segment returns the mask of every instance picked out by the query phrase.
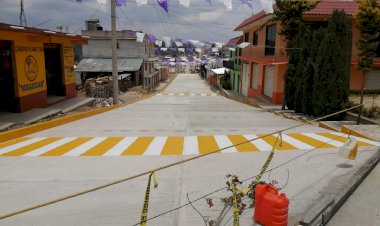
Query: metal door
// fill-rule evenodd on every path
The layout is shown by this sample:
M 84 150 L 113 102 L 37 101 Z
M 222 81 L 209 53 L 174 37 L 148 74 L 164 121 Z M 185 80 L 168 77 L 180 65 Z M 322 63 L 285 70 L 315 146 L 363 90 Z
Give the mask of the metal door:
M 274 66 L 265 66 L 264 71 L 264 94 L 269 97 L 272 97 L 273 91 L 274 73 Z

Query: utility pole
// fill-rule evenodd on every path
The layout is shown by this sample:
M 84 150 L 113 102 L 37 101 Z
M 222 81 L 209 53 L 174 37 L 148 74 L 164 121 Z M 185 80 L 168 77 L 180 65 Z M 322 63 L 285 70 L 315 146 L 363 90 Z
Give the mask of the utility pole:
M 111 20 L 112 40 L 112 68 L 113 88 L 113 104 L 115 105 L 119 104 L 119 94 L 118 79 L 118 75 L 117 56 L 117 49 L 116 30 L 116 7 L 115 0 L 110 0 L 111 4 Z
M 20 3 L 20 17 L 19 15 L 20 22 L 20 26 L 27 26 L 26 17 L 26 15 L 24 9 L 23 0 L 21 0 Z

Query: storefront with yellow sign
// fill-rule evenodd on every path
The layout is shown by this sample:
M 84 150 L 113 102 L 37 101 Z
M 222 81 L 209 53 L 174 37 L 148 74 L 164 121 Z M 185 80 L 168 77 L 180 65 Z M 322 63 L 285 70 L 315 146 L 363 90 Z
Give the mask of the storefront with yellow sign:
M 71 98 L 76 96 L 76 91 L 74 71 L 74 56 L 73 45 L 82 44 L 87 44 L 87 39 L 78 35 L 56 32 L 47 30 L 23 27 L 0 23 L 0 96 L 3 100 L 0 106 L 0 111 L 15 112 L 22 112 L 33 108 L 42 107 L 46 107 L 59 101 Z

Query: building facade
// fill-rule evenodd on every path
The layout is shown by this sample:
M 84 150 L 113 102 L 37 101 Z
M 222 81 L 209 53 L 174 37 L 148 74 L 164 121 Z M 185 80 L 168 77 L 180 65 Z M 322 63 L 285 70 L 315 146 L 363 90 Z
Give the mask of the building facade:
M 248 42 L 252 44 L 242 50 L 242 55 L 236 58 L 242 60 L 241 73 L 241 92 L 244 96 L 251 97 L 257 97 L 259 96 L 272 102 L 278 104 L 282 103 L 284 83 L 283 77 L 286 70 L 287 59 L 286 48 L 286 40 L 278 34 L 281 29 L 281 25 L 279 21 L 273 21 L 273 14 L 268 14 L 263 11 L 242 22 L 234 31 L 243 31 L 243 42 Z M 320 26 L 326 26 L 332 13 L 336 9 L 343 9 L 347 15 L 351 17 L 352 25 L 352 60 L 350 80 L 350 89 L 357 90 L 363 86 L 368 89 L 380 89 L 380 58 L 376 58 L 373 66 L 373 70 L 364 78 L 362 73 L 356 70 L 357 59 L 359 58 L 356 43 L 361 35 L 355 26 L 355 22 L 352 15 L 359 9 L 355 1 L 321 1 L 315 9 L 304 13 L 304 20 L 306 23 L 313 24 Z
M 154 55 L 153 44 L 146 41 L 141 42 L 137 42 L 137 37 L 135 32 L 117 31 L 117 47 L 118 69 L 118 74 L 128 74 L 132 86 L 139 85 L 150 86 L 150 81 L 159 73 L 154 69 L 154 64 L 157 59 Z M 83 58 L 78 65 L 75 70 L 82 73 L 82 77 L 92 77 L 102 75 L 112 75 L 112 32 L 103 30 L 98 19 L 86 20 L 86 30 L 82 30 L 81 34 L 84 36 L 89 37 L 88 45 L 82 47 Z
M 19 26 L 0 23 L 0 95 L 2 98 L 2 103 L 0 106 L 0 111 L 15 112 L 22 112 L 34 108 L 41 108 L 46 107 L 60 101 L 76 96 L 76 91 L 74 71 L 74 57 L 73 44 L 87 44 L 87 39 L 77 35 Z

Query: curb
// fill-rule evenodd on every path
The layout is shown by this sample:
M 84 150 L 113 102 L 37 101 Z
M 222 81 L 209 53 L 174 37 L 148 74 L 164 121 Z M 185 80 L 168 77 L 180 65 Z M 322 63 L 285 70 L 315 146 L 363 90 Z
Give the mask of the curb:
M 319 123 L 319 127 L 326 129 L 327 129 L 337 132 L 342 132 L 337 129 L 321 121 Z
M 4 142 L 21 137 L 48 129 L 55 127 L 75 121 L 86 118 L 116 109 L 117 108 L 129 105 L 149 98 L 156 95 L 156 92 L 146 96 L 138 100 L 136 100 L 126 104 L 113 105 L 108 107 L 103 107 L 101 108 L 75 114 L 69 115 L 59 118 L 54 119 L 44 122 L 42 122 L 31 125 L 17 129 L 12 130 L 0 133 L 0 143 Z M 175 76 L 172 81 L 167 84 L 162 91 L 163 91 L 174 81 L 177 76 Z
M 340 208 L 365 179 L 379 162 L 380 160 L 380 149 L 378 149 L 376 153 L 367 160 L 349 179 L 348 183 L 344 185 L 339 186 L 336 190 L 337 195 L 333 195 L 329 192 L 331 194 L 320 199 L 321 201 L 315 205 L 312 209 L 305 214 L 299 222 L 300 225 L 326 225 Z
M 349 134 L 360 137 L 371 140 L 375 140 L 374 139 L 360 132 L 350 128 L 345 125 L 343 125 L 340 132 L 347 134 Z

